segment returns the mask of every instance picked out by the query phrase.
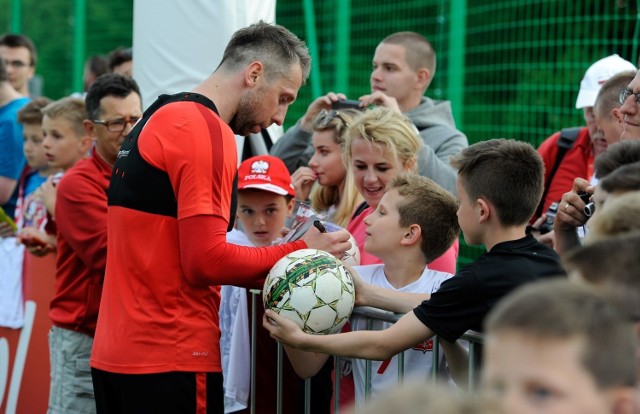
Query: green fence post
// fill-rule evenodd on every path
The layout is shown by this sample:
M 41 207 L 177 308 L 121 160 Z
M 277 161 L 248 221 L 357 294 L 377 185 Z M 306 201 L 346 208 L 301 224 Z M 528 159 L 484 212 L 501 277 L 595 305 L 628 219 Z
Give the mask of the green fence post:
M 633 39 L 632 44 L 632 62 L 636 64 L 638 57 L 638 36 L 640 36 L 640 11 L 639 11 L 636 16 L 636 20 L 635 25 L 634 34 L 632 38 Z
M 447 94 L 448 98 L 451 102 L 453 115 L 458 129 L 463 129 L 464 122 L 462 109 L 463 101 L 463 93 L 465 73 L 465 44 L 466 32 L 467 0 L 450 0 L 450 7 L 449 32 L 449 56 Z
M 309 80 L 312 91 L 312 97 L 314 99 L 322 94 L 321 77 L 319 63 L 319 54 L 315 16 L 314 5 L 313 0 L 304 0 L 303 4 L 305 21 L 305 25 L 307 38 L 306 42 L 312 58 L 311 63 L 311 72 Z
M 72 58 L 73 72 L 72 86 L 74 92 L 79 92 L 83 90 L 83 75 L 85 55 L 86 33 L 86 0 L 74 0 L 74 7 L 73 49 L 73 60 Z
M 335 91 L 344 93 L 349 96 L 350 53 L 351 11 L 351 0 L 346 0 L 340 1 L 336 0 L 336 41 L 336 51 L 334 64 L 335 66 Z
M 10 31 L 13 33 L 21 33 L 22 29 L 22 24 L 21 26 L 22 18 L 21 20 L 22 14 L 22 0 L 11 0 L 11 12 Z

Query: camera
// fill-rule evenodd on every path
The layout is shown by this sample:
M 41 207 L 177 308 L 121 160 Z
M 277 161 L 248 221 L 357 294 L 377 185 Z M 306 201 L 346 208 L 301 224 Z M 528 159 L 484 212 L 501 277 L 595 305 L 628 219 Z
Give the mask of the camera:
M 588 193 L 584 191 L 581 191 L 577 193 L 577 194 L 585 204 L 589 203 L 590 197 L 591 199 L 592 194 Z
M 338 101 L 332 102 L 332 106 L 331 104 L 332 109 L 336 110 L 343 109 L 354 109 L 361 110 L 365 109 L 360 106 L 361 102 L 357 100 L 340 100 Z
M 553 230 L 553 224 L 558 210 L 559 202 L 553 202 L 549 207 L 546 213 L 546 217 L 545 221 L 541 224 L 538 229 L 541 234 L 545 234 Z

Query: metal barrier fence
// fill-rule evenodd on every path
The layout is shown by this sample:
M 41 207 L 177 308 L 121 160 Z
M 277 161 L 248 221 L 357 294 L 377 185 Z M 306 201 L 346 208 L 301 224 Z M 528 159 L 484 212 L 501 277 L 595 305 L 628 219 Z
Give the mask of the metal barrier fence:
M 261 306 L 256 303 L 261 291 L 251 289 L 251 313 L 250 317 L 251 347 L 250 376 L 250 413 L 255 414 L 255 391 L 257 386 L 255 373 L 256 361 L 256 332 L 261 321 L 256 320 L 256 306 Z M 468 343 L 469 362 L 468 369 L 468 381 L 465 387 L 469 390 L 475 389 L 480 366 L 479 362 L 480 348 L 483 342 L 483 334 L 473 331 L 468 331 L 459 339 Z M 367 329 L 371 329 L 374 321 L 379 321 L 393 323 L 397 322 L 403 315 L 369 307 L 354 308 L 353 315 L 365 317 L 367 321 Z M 278 344 L 277 351 L 277 401 L 276 410 L 278 414 L 282 413 L 282 384 L 283 348 L 282 344 Z M 432 371 L 428 374 L 432 380 L 437 381 L 440 373 L 440 350 L 437 335 L 434 339 L 432 355 Z M 340 410 L 340 375 L 335 375 L 334 388 L 334 413 L 339 414 Z M 305 396 L 304 403 L 304 413 L 308 414 L 312 411 L 310 405 L 311 387 L 311 380 L 306 378 L 304 389 Z M 365 394 L 368 399 L 371 394 L 371 363 L 369 359 L 366 363 Z M 404 351 L 398 355 L 398 384 L 402 384 L 404 376 Z M 340 358 L 335 356 L 334 367 L 338 367 L 340 363 Z

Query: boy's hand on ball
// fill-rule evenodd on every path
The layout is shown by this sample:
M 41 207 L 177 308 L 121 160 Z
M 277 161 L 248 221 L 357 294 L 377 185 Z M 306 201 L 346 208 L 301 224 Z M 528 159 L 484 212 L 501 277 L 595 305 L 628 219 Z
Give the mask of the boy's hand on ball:
M 357 307 L 362 306 L 367 306 L 366 295 L 367 297 L 367 290 L 370 285 L 365 282 L 351 266 L 347 264 L 343 264 L 350 274 L 352 278 L 355 290 L 355 301 L 354 305 Z
M 278 341 L 295 347 L 295 343 L 294 339 L 296 335 L 303 333 L 300 327 L 294 322 L 267 308 L 263 317 L 263 327 L 270 333 L 271 337 Z
M 344 230 L 340 230 L 328 233 L 322 233 L 316 228 L 313 225 L 304 235 L 302 238 L 310 249 L 316 249 L 325 251 L 339 258 L 343 256 L 345 252 L 351 248 L 351 243 L 349 240 L 350 235 L 348 231 Z

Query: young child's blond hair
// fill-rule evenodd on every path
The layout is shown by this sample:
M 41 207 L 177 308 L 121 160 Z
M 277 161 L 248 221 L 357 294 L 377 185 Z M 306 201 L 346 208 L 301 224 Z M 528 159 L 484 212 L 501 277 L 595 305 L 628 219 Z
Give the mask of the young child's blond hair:
M 42 109 L 42 114 L 52 119 L 61 118 L 65 119 L 70 122 L 76 135 L 80 137 L 85 135 L 85 130 L 82 122 L 87 118 L 87 113 L 84 100 L 80 98 L 72 97 L 65 97 L 51 103 L 46 106 Z

